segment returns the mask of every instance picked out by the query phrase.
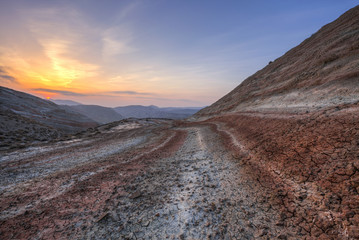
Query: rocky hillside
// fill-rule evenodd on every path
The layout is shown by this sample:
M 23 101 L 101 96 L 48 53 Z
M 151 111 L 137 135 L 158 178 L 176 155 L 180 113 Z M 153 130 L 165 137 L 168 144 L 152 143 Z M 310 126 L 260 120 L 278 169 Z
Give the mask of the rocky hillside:
M 192 119 L 198 123 L 211 125 L 226 143 L 226 147 L 233 155 L 240 165 L 244 175 L 251 177 L 253 182 L 257 182 L 261 187 L 256 189 L 259 196 L 267 193 L 268 201 L 281 214 L 277 225 L 287 228 L 287 235 L 297 239 L 359 239 L 359 25 L 359 5 L 344 14 L 333 22 L 323 27 L 316 33 L 296 47 L 247 79 L 231 92 L 212 105 L 197 113 Z
M 2 143 L 1 148 L 21 146 L 34 142 L 51 140 L 67 134 L 71 134 L 85 130 L 90 127 L 94 127 L 98 125 L 97 123 L 85 116 L 73 111 L 64 109 L 56 104 L 25 93 L 2 87 L 0 87 L 0 131 Z
M 264 68 L 248 78 L 232 91 L 209 107 L 202 110 L 196 115 L 201 117 L 217 114 L 247 110 L 270 109 L 286 109 L 286 111 L 295 111 L 300 110 L 311 111 L 323 107 L 357 102 L 359 98 L 359 5 L 344 14 L 333 22 L 324 26 L 317 32 L 281 57 L 270 63 Z

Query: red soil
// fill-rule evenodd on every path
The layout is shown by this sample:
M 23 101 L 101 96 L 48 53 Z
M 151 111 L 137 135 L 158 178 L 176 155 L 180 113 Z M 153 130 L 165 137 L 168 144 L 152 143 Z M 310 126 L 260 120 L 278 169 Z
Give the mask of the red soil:
M 103 159 L 76 167 L 68 171 L 58 172 L 47 177 L 33 181 L 19 192 L 11 192 L 0 198 L 0 210 L 20 211 L 15 216 L 8 218 L 0 224 L 0 230 L 2 238 L 7 239 L 13 238 L 20 239 L 27 239 L 35 237 L 41 231 L 41 238 L 51 239 L 66 238 L 66 235 L 74 234 L 74 231 L 81 231 L 75 225 L 80 222 L 83 230 L 94 221 L 97 221 L 102 215 L 108 211 L 107 206 L 117 206 L 111 201 L 115 201 L 118 197 L 127 193 L 120 190 L 122 186 L 124 186 L 139 174 L 145 172 L 149 164 L 159 158 L 168 157 L 181 146 L 186 136 L 186 132 L 177 130 L 168 131 L 162 131 L 158 129 L 159 136 L 154 138 L 145 145 L 130 150 L 120 155 L 112 155 Z M 87 172 L 96 172 L 91 177 L 81 181 L 75 177 L 74 184 L 68 189 L 62 193 L 59 190 L 63 184 L 72 179 L 76 174 L 80 175 Z M 27 206 L 33 206 L 29 210 L 25 210 Z M 67 148 L 66 151 L 72 151 L 72 149 Z M 27 164 L 32 161 L 26 161 Z
M 354 238 L 359 238 L 359 139 L 359 103 L 351 106 L 342 106 L 308 114 L 268 113 L 245 112 L 225 115 L 213 118 L 202 123 L 211 125 L 213 130 L 217 131 L 233 154 L 241 163 L 252 180 L 260 183 L 264 190 L 264 194 L 270 194 L 273 207 L 282 212 L 282 224 L 289 226 L 299 226 L 299 234 L 306 235 L 321 239 Z M 234 145 L 231 135 L 243 146 Z

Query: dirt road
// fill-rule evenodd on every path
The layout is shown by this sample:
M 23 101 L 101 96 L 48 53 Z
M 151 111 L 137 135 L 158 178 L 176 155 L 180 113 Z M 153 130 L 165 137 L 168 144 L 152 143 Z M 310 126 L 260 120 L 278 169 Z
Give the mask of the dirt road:
M 275 226 L 276 214 L 271 212 L 268 204 L 256 202 L 257 196 L 253 196 L 251 183 L 242 180 L 238 162 L 223 147 L 217 135 L 207 126 L 176 127 L 170 122 L 143 121 L 135 123 L 123 123 L 101 129 L 89 136 L 67 141 L 11 152 L 3 155 L 1 159 L 1 190 L 0 195 L 1 205 L 1 236 L 8 239 L 44 238 L 145 239 L 214 239 L 253 238 L 253 236 L 268 236 L 281 233 L 278 227 L 270 230 L 271 226 Z
M 109 233 L 109 228 L 113 230 L 112 236 L 133 239 L 238 239 L 250 239 L 254 237 L 269 235 L 269 229 L 271 225 L 275 226 L 275 213 L 271 213 L 268 205 L 253 202 L 253 197 L 250 191 L 250 185 L 245 185 L 240 179 L 237 163 L 223 149 L 207 126 L 182 129 L 187 132 L 187 137 L 181 147 L 171 157 L 160 159 L 153 164 L 144 175 L 137 178 L 130 186 L 124 189 L 133 192 L 129 195 L 121 197 L 117 208 L 111 210 L 107 217 L 98 223 L 91 226 L 91 230 L 86 232 L 86 238 L 97 234 L 101 238 L 107 237 Z M 281 230 L 272 228 L 273 234 L 279 234 Z M 266 217 L 270 214 L 271 218 Z
M 357 122 L 358 108 L 344 108 L 324 110 L 320 113 L 287 114 L 261 113 L 244 113 L 223 116 L 200 122 L 182 122 L 166 120 L 131 120 L 109 124 L 80 134 L 74 139 L 3 153 L 0 162 L 0 239 L 339 239 L 354 239 L 359 236 L 358 221 L 358 183 L 359 166 L 357 161 L 359 132 Z

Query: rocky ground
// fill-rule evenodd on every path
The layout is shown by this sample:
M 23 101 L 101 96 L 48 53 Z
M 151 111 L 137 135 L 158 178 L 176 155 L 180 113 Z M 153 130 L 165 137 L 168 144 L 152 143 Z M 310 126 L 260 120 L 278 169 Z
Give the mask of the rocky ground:
M 358 147 L 359 141 L 358 104 L 311 113 L 246 112 L 226 115 L 201 122 L 190 122 L 150 119 L 122 121 L 102 126 L 83 133 L 74 139 L 16 150 L 3 152 L 0 161 L 0 233 L 1 239 L 155 239 L 356 239 L 359 235 L 358 223 L 359 217 L 359 184 Z
M 64 134 L 56 129 L 42 124 L 38 122 L 32 120 L 18 115 L 10 111 L 2 111 L 0 108 L 0 150 L 16 149 L 23 148 L 27 146 L 60 138 Z
M 0 145 L 0 239 L 359 239 L 359 60 L 359 5 L 323 28 L 296 47 L 247 79 L 231 92 L 212 105 L 198 112 L 189 121 L 175 121 L 160 119 L 125 120 L 101 126 L 92 125 L 84 117 L 80 122 L 73 113 L 73 122 L 63 122 L 69 115 L 46 102 L 8 89 L 3 90 L 2 101 L 20 113 L 37 117 L 39 123 L 35 124 L 22 118 L 0 114 L 0 118 L 12 124 L 0 124 L 0 138 L 4 143 Z M 43 129 L 49 120 L 55 127 L 94 127 L 74 136 L 58 136 L 56 131 Z M 25 145 L 13 146 L 19 141 L 25 141 Z M 11 94 L 16 100 L 9 101 Z M 38 111 L 39 103 L 43 110 Z M 27 110 L 33 105 L 33 111 Z

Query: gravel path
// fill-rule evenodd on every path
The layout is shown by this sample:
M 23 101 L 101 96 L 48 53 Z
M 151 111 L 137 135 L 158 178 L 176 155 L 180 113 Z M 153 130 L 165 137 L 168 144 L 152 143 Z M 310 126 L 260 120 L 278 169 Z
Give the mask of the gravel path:
M 160 159 L 147 170 L 146 174 L 140 176 L 131 184 L 122 189 L 126 194 L 119 197 L 117 206 L 108 206 L 109 211 L 82 236 L 86 238 L 93 236 L 97 239 L 102 239 L 107 237 L 125 239 L 252 239 L 256 237 L 266 237 L 279 235 L 281 229 L 275 226 L 276 214 L 271 212 L 268 204 L 252 202 L 258 197 L 253 197 L 250 183 L 242 181 L 237 163 L 223 149 L 213 133 L 206 127 L 184 129 L 188 132 L 186 140 L 182 146 L 172 157 Z M 273 229 L 269 230 L 271 224 Z

